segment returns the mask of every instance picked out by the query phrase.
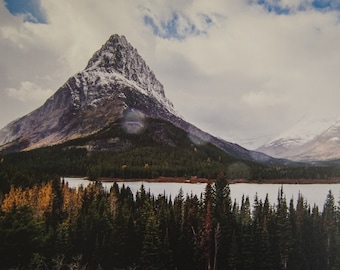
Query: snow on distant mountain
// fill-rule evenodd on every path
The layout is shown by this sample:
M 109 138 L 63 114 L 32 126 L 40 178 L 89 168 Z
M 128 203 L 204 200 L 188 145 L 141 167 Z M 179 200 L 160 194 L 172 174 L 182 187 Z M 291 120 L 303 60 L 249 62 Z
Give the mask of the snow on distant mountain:
M 260 147 L 256 150 L 278 158 L 284 158 L 299 161 L 310 161 L 334 159 L 340 157 L 340 151 L 338 138 L 340 138 L 340 118 L 336 121 L 327 119 L 318 119 L 304 118 L 297 122 L 295 126 L 283 133 L 281 135 Z

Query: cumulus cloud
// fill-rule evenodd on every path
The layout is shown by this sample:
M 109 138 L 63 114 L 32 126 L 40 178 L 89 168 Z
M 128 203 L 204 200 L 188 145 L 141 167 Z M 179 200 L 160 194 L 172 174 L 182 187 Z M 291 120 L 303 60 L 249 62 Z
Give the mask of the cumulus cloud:
M 0 51 L 2 60 L 0 64 L 0 107 L 5 108 L 9 100 L 14 104 L 14 97 L 24 99 L 27 106 L 34 101 L 26 94 L 31 90 L 38 95 L 57 90 L 69 77 L 85 67 L 88 60 L 113 33 L 124 34 L 129 41 L 140 53 L 165 87 L 165 92 L 185 119 L 213 134 L 238 143 L 268 136 L 276 136 L 291 126 L 300 115 L 336 118 L 340 115 L 338 107 L 340 78 L 337 73 L 340 67 L 340 28 L 337 1 L 286 0 L 274 1 L 233 0 L 197 1 L 132 0 L 120 1 L 48 0 L 40 1 L 39 10 L 43 10 L 47 24 L 31 23 L 21 14 L 11 15 L 2 0 L 0 4 Z M 27 113 L 28 107 L 20 106 L 21 114 Z M 0 126 L 13 119 L 0 119 Z M 8 107 L 5 114 L 16 116 Z M 23 82 L 32 82 L 31 86 L 24 86 Z

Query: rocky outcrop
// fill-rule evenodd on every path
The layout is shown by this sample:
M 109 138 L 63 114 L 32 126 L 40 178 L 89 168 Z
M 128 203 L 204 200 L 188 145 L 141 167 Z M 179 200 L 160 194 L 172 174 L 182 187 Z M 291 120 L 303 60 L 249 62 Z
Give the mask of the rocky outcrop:
M 126 109 L 135 107 L 142 110 L 150 117 L 166 117 L 171 114 L 176 114 L 172 104 L 165 96 L 163 87 L 137 51 L 126 40 L 124 36 L 113 35 L 94 55 L 90 60 L 86 68 L 72 77 L 51 97 L 41 107 L 29 114 L 9 124 L 0 131 L 0 143 L 3 149 L 20 142 L 25 141 L 25 149 L 30 149 L 62 142 L 74 138 L 91 134 L 122 117 Z

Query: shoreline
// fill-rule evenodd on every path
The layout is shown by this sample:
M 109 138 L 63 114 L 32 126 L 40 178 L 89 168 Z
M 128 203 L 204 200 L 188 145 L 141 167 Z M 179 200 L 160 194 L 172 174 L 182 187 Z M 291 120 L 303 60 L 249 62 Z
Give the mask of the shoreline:
M 267 179 L 257 180 L 235 179 L 228 179 L 227 182 L 229 184 L 248 183 L 247 184 L 306 184 L 340 184 L 340 176 L 339 178 L 319 179 Z M 204 178 L 190 177 L 192 178 L 178 177 L 160 177 L 151 179 L 139 178 L 124 179 L 122 178 L 114 178 L 102 177 L 97 180 L 100 182 L 136 182 L 140 181 L 154 183 L 189 183 L 193 184 L 204 183 L 214 183 L 215 180 Z M 84 179 L 89 180 L 85 177 Z

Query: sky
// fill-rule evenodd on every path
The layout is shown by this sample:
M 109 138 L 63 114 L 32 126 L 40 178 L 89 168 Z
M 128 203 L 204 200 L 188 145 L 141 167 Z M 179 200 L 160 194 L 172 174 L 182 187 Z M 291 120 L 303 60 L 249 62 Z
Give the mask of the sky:
M 184 119 L 215 136 L 240 144 L 251 149 L 279 136 L 305 119 L 310 120 L 338 119 L 340 115 L 340 0 L 194 0 L 71 0 L 0 0 L 0 128 L 40 106 L 70 77 L 85 68 L 87 62 L 112 34 L 124 35 L 138 51 L 163 85 L 167 96 Z

